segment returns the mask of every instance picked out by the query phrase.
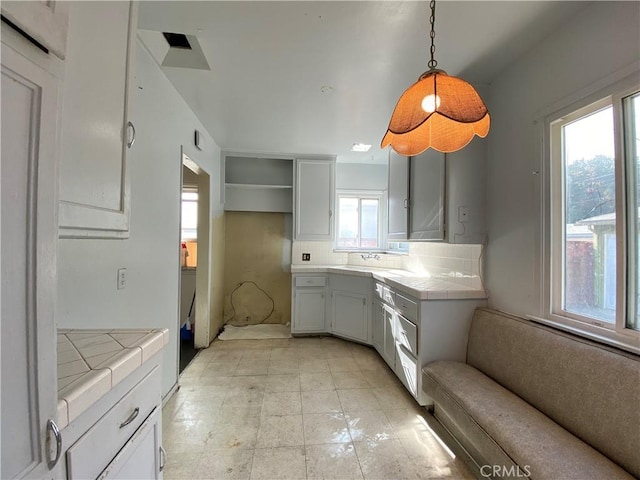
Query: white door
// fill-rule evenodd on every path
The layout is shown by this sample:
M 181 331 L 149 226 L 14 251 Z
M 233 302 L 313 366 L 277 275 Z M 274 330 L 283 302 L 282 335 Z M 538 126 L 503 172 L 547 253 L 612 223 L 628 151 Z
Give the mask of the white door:
M 135 139 L 135 132 L 129 123 L 128 112 L 135 42 L 137 4 L 133 2 L 94 1 L 88 2 L 70 2 L 68 44 L 65 66 L 60 164 L 60 236 L 67 237 L 123 238 L 129 236 L 130 192 L 129 169 L 127 165 L 128 152 Z
M 410 233 L 409 238 L 413 240 L 445 240 L 444 221 L 445 179 L 445 154 L 430 149 L 417 156 L 411 158 L 410 167 Z
M 367 297 L 361 294 L 339 291 L 332 292 L 332 332 L 346 337 L 366 342 L 368 341 L 367 334 Z
M 134 434 L 100 475 L 97 480 L 117 479 L 122 480 L 141 480 L 162 479 L 161 462 L 166 461 L 160 458 L 163 454 L 161 448 L 161 427 L 159 410 L 156 409 Z
M 334 176 L 334 160 L 302 160 L 298 159 L 296 163 L 295 208 L 295 234 L 296 240 L 331 240 L 333 232 Z
M 323 332 L 326 330 L 325 325 L 325 293 L 324 289 L 303 288 L 295 290 L 294 306 L 294 332 Z
M 384 336 L 383 353 L 382 355 L 391 368 L 394 368 L 395 362 L 395 348 L 394 325 L 394 316 L 395 314 L 390 307 L 384 306 Z
M 58 81 L 46 71 L 4 44 L 2 50 L 1 106 L 2 111 L 1 134 L 1 279 L 1 455 L 0 478 L 57 477 L 56 472 L 50 472 L 47 465 L 50 456 L 46 444 L 48 419 L 56 420 L 57 394 L 54 307 L 56 280 L 57 203 L 56 198 L 56 173 L 58 100 Z
M 406 240 L 408 237 L 408 228 L 409 180 L 409 157 L 402 156 L 391 150 L 389 158 L 388 175 L 388 239 L 395 240 Z
M 384 308 L 383 303 L 379 301 L 375 301 L 373 306 L 372 323 L 372 343 L 375 348 L 381 355 L 383 351 L 384 339 Z

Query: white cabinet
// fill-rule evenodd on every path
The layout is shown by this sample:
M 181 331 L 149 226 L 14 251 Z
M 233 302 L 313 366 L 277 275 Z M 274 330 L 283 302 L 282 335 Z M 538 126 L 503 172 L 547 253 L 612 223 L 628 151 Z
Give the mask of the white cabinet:
M 394 152 L 390 152 L 388 194 L 389 201 L 388 216 L 388 240 L 445 241 L 452 243 L 486 243 L 485 197 L 486 155 L 486 144 L 483 139 L 475 139 L 465 148 L 457 152 L 446 155 L 433 150 L 428 150 L 416 157 L 403 157 Z
M 334 182 L 335 160 L 331 159 L 296 159 L 295 164 L 296 173 L 295 194 L 294 240 L 332 240 L 333 232 Z
M 57 157 L 59 80 L 46 70 L 6 44 L 3 24 L 2 48 L 1 103 L 1 247 L 2 264 L 1 271 L 1 369 L 1 453 L 0 478 L 57 478 L 59 463 L 49 468 L 48 462 L 56 453 L 56 442 L 47 421 L 56 419 L 57 392 L 55 319 L 57 220 L 56 167 Z
M 373 305 L 372 320 L 372 344 L 381 356 L 393 370 L 395 366 L 395 347 L 393 310 L 387 305 L 380 300 L 375 300 Z
M 384 321 L 383 325 L 384 333 L 383 350 L 381 356 L 393 370 L 395 367 L 395 347 L 394 324 L 394 314 L 392 309 L 388 306 L 384 304 Z
M 389 165 L 389 180 L 388 193 L 389 199 L 388 222 L 389 228 L 388 239 L 393 240 L 427 240 L 442 241 L 445 237 L 444 212 L 445 190 L 445 154 L 432 150 L 428 150 L 417 157 L 403 157 L 394 152 L 390 152 Z
M 64 85 L 60 166 L 60 206 L 59 215 L 60 237 L 126 238 L 129 234 L 130 186 L 129 150 L 135 139 L 135 129 L 129 119 L 130 87 L 132 83 L 133 59 L 137 21 L 137 3 L 133 2 L 69 2 L 69 26 Z
M 332 297 L 332 333 L 363 342 L 367 342 L 368 338 L 368 319 L 367 296 L 359 293 L 355 293 L 337 290 L 333 290 L 331 295 Z
M 124 379 L 69 424 L 62 433 L 63 447 L 66 452 L 66 479 L 77 480 L 90 478 L 147 479 L 161 478 L 165 454 L 162 448 L 161 377 L 160 356 L 157 354 Z
M 445 240 L 444 211 L 445 189 L 445 155 L 434 150 L 430 149 L 416 157 L 411 157 L 409 179 L 410 183 L 409 198 L 409 240 Z
M 294 275 L 293 280 L 292 317 L 292 333 L 322 333 L 326 332 L 326 275 Z
M 371 279 L 366 277 L 332 274 L 329 277 L 329 285 L 331 293 L 331 300 L 330 321 L 332 333 L 344 337 L 366 343 L 371 343 L 370 324 L 371 316 Z
M 50 51 L 60 59 L 65 59 L 67 37 L 68 19 L 68 2 L 55 0 L 39 1 L 25 1 L 21 0 L 7 1 L 3 0 L 1 4 L 2 16 L 23 31 L 39 44 L 41 49 Z
M 97 480 L 116 479 L 120 480 L 161 479 L 164 460 L 160 457 L 165 454 L 160 445 L 161 429 L 159 418 L 161 414 L 159 406 L 150 417 L 145 421 L 108 466 L 104 470 Z
M 371 327 L 372 331 L 371 334 L 372 345 L 378 353 L 382 355 L 384 344 L 384 304 L 378 300 L 374 300 L 373 305 Z
M 237 153 L 223 152 L 224 180 L 223 190 L 224 194 L 224 210 L 229 211 L 281 212 L 291 213 L 293 209 L 293 158 L 276 157 L 268 155 L 252 156 Z
M 379 353 L 419 404 L 426 405 L 433 402 L 422 392 L 422 384 L 421 370 L 427 363 L 438 360 L 447 360 L 464 361 L 466 357 L 466 348 L 468 333 L 474 309 L 487 304 L 485 299 L 435 300 L 419 300 L 401 291 L 396 290 L 381 282 L 376 282 L 373 289 L 374 301 L 374 319 L 381 319 L 384 332 L 380 333 L 380 326 L 373 326 L 378 344 L 376 346 Z
M 408 213 L 409 203 L 409 158 L 398 154 L 393 149 L 389 149 L 388 190 L 388 239 L 393 240 L 406 240 L 408 235 L 409 221 Z

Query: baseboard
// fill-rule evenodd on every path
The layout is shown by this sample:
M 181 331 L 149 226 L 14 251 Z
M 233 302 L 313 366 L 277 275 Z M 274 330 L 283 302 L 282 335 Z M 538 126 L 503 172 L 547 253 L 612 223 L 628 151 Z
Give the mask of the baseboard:
M 480 466 L 465 448 L 453 435 L 434 415 L 434 410 L 433 406 L 425 408 L 426 412 L 424 416 L 425 420 L 429 426 L 435 433 L 459 459 L 461 459 L 475 477 L 480 480 L 486 480 L 486 477 L 482 476 L 480 472 Z

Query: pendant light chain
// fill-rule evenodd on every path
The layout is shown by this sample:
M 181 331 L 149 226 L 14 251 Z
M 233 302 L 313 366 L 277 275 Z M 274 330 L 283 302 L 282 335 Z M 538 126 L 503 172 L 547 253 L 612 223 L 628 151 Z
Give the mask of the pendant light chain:
M 435 0 L 431 0 L 430 5 L 431 12 L 430 19 L 430 38 L 431 42 L 430 51 L 430 59 L 427 66 L 431 69 L 435 69 L 437 65 L 437 61 L 434 59 L 435 51 L 435 47 L 434 43 L 435 35 L 434 25 L 435 21 Z

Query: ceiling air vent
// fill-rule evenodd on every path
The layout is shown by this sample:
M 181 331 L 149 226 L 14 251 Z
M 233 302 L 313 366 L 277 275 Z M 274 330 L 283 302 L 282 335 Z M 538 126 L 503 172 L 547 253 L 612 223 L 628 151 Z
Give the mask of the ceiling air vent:
M 176 48 L 190 50 L 192 49 L 191 45 L 185 34 L 175 33 L 163 32 L 163 35 L 166 40 L 171 48 Z

